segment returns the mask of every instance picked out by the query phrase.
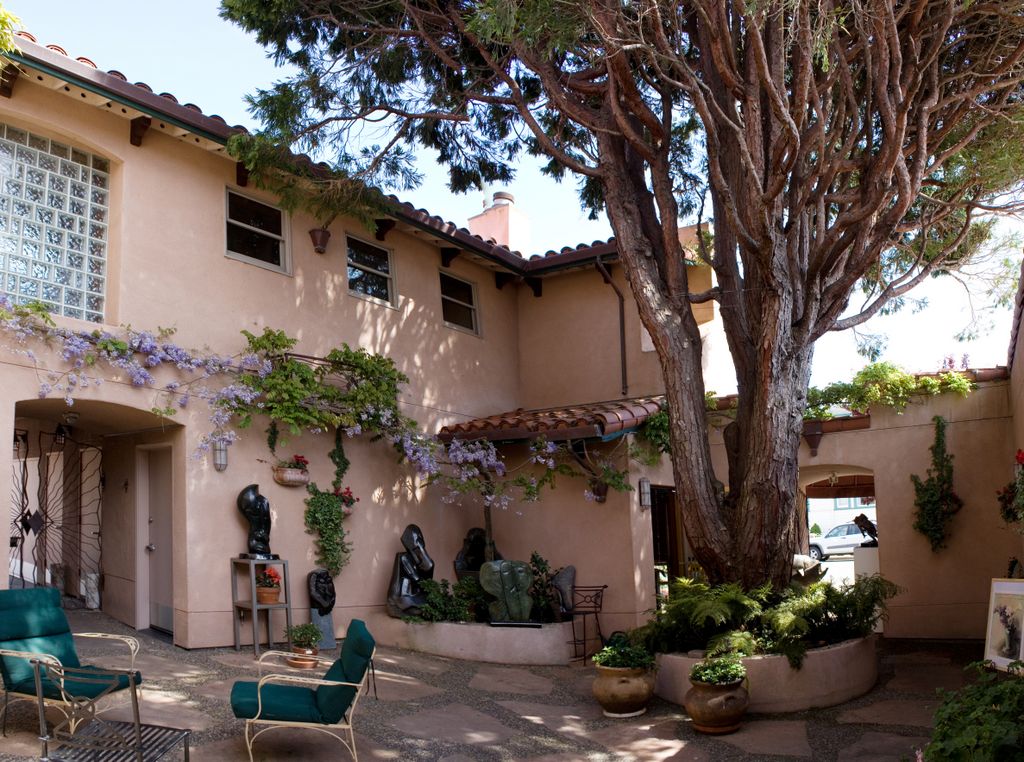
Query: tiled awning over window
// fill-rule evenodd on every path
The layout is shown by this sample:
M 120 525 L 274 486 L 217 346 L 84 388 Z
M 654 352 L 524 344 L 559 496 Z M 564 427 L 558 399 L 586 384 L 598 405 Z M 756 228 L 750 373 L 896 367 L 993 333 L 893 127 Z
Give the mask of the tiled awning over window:
M 607 437 L 637 428 L 651 415 L 661 409 L 666 399 L 662 396 L 634 398 L 569 406 L 530 410 L 519 409 L 505 413 L 471 420 L 443 427 L 438 434 L 441 440 L 462 439 L 514 440 L 531 439 L 541 435 L 553 440 Z

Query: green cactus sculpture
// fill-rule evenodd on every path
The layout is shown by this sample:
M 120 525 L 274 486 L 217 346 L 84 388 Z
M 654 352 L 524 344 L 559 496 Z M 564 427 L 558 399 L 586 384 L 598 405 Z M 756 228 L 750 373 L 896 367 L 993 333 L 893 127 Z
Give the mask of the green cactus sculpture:
M 520 561 L 510 561 L 505 560 L 485 563 L 481 566 L 479 580 L 484 590 L 498 599 L 489 604 L 490 619 L 495 622 L 525 622 L 529 620 L 533 604 L 529 591 L 533 581 L 533 575 L 527 563 Z

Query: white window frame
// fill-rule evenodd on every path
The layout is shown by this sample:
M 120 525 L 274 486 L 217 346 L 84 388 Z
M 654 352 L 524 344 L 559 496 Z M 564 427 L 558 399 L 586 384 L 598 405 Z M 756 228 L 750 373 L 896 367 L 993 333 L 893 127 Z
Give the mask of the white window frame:
M 475 283 L 446 269 L 440 269 L 438 273 L 470 286 L 474 304 L 468 304 L 452 297 L 445 296 L 441 289 L 440 276 L 438 282 L 440 298 L 442 303 L 442 322 L 448 328 L 479 337 L 481 333 L 479 301 L 477 287 Z M 471 309 L 474 317 L 474 328 L 469 328 L 443 319 L 443 303 L 445 299 Z
M 291 261 L 289 240 L 290 220 L 286 211 L 264 199 L 253 196 L 229 187 L 225 189 L 224 202 L 225 215 L 224 224 L 224 250 L 227 258 L 286 275 L 291 275 Z M 279 241 L 281 256 L 281 264 L 277 265 L 237 252 L 231 251 L 228 247 L 227 228 L 229 223 Z M 278 211 L 281 215 L 281 236 L 247 225 L 230 217 L 230 198 L 232 194 Z
M 367 240 L 359 236 L 346 233 L 346 258 L 344 275 L 346 283 L 346 288 L 349 294 L 355 297 L 388 307 L 397 308 L 398 299 L 397 284 L 395 273 L 395 260 L 392 249 Z M 349 266 L 387 279 L 389 296 L 387 300 L 353 289 L 349 285 L 348 270 Z M 386 255 L 390 272 L 386 273 L 365 265 L 351 262 L 349 258 L 348 247 L 349 239 L 355 240 L 380 251 Z

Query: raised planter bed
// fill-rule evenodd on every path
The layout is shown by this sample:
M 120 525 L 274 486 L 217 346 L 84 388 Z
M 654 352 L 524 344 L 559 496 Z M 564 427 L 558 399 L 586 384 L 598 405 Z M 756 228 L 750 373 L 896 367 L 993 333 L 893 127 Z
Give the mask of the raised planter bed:
M 484 624 L 454 623 L 431 623 L 403 622 L 404 628 L 397 632 L 394 645 L 434 655 L 476 661 L 506 664 L 537 665 L 567 665 L 572 657 L 570 642 L 572 635 L 570 623 L 545 624 L 539 627 L 494 627 Z
M 807 651 L 801 670 L 793 670 L 785 656 L 776 655 L 748 657 L 742 660 L 748 672 L 750 702 L 748 711 L 758 713 L 776 713 L 800 711 L 811 708 L 834 706 L 862 695 L 873 687 L 877 679 L 877 659 L 874 636 Z M 659 697 L 682 706 L 684 696 L 691 686 L 688 677 L 691 666 L 701 659 L 679 654 L 659 654 L 657 658 L 658 668 L 655 692 Z

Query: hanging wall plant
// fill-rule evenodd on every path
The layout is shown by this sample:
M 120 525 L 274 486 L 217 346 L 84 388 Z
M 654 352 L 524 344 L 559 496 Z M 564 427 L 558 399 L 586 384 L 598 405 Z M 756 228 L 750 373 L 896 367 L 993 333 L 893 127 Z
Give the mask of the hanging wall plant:
M 316 561 L 333 577 L 338 575 L 347 563 L 351 547 L 346 541 L 346 532 L 343 525 L 345 520 L 351 513 L 359 498 L 354 496 L 350 488 L 341 486 L 350 463 L 344 453 L 342 441 L 342 431 L 339 427 L 335 433 L 335 442 L 330 457 L 335 466 L 335 475 L 331 491 L 320 490 L 314 481 L 306 487 L 309 494 L 305 501 L 306 507 L 304 518 L 308 533 L 316 535 Z
M 945 438 L 946 420 L 940 416 L 935 416 L 933 420 L 935 425 L 935 440 L 930 450 L 932 454 L 932 467 L 928 469 L 926 479 L 922 480 L 916 475 L 911 475 L 916 496 L 915 503 L 917 510 L 913 527 L 927 537 L 934 553 L 945 547 L 949 534 L 949 523 L 953 517 L 963 506 L 963 502 L 953 489 L 953 456 L 947 452 Z

